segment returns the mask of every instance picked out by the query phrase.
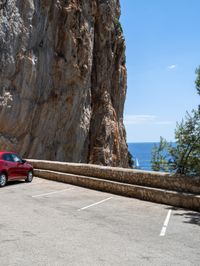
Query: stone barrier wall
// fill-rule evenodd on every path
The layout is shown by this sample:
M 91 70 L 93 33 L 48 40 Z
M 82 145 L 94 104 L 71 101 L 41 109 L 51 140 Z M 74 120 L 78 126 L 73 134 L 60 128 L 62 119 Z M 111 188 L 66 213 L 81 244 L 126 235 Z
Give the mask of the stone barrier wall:
M 31 160 L 27 160 L 37 169 L 42 169 L 60 172 L 97 178 L 124 183 L 163 189 L 171 190 L 179 192 L 184 192 L 191 193 L 200 194 L 200 177 L 190 177 L 184 176 L 172 175 L 168 173 L 148 171 L 137 170 L 121 168 L 107 167 L 96 165 L 86 164 L 70 163 L 50 161 Z

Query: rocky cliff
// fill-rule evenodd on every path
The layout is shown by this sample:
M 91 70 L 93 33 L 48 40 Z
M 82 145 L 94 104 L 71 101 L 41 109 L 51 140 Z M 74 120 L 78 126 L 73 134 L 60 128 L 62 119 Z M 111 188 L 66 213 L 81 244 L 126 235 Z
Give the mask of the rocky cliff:
M 125 45 L 119 21 L 120 11 L 119 0 L 0 0 L 0 149 L 16 150 L 25 157 L 43 159 L 77 162 L 86 162 L 117 166 L 127 166 L 127 149 L 123 119 L 123 110 L 126 92 Z

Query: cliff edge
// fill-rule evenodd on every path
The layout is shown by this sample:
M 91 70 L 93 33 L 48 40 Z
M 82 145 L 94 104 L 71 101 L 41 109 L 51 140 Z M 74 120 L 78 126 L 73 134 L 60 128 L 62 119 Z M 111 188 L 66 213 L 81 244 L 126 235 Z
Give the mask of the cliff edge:
M 117 166 L 128 167 L 126 136 L 123 123 L 123 113 L 126 89 L 125 44 L 119 20 L 120 13 L 119 0 L 28 0 L 24 1 L 2 0 L 0 4 L 0 149 L 15 150 L 27 158 L 32 158 L 76 162 L 81 162 Z

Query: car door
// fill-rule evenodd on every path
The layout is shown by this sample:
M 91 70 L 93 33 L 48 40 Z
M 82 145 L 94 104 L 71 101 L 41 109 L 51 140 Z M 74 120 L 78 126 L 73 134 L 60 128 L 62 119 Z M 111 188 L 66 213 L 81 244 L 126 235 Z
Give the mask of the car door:
M 8 176 L 8 180 L 11 180 L 16 178 L 17 174 L 17 170 L 16 166 L 17 166 L 15 162 L 14 162 L 12 157 L 10 153 L 5 153 L 4 155 L 3 153 L 3 158 L 5 165 L 5 166 L 7 170 Z
M 22 160 L 20 156 L 16 154 L 11 154 L 13 162 L 16 164 L 15 174 L 16 172 L 16 178 L 25 177 L 27 173 L 26 166 L 25 168 Z

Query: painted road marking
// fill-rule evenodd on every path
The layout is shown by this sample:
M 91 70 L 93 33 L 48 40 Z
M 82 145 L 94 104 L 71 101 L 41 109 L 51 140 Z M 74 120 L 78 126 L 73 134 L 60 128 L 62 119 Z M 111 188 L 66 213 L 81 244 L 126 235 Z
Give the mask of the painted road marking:
M 54 191 L 47 193 L 45 193 L 31 196 L 34 198 L 46 196 L 58 193 L 61 193 L 67 191 L 75 189 L 73 188 L 68 188 L 66 189 Z
M 100 204 L 113 198 L 114 197 L 110 197 L 108 198 L 107 198 L 98 202 L 92 204 L 81 208 L 77 210 L 79 211 L 84 210 L 93 206 Z
M 165 220 L 162 228 L 160 234 L 160 236 L 165 236 L 166 231 L 169 221 L 171 213 L 172 210 L 169 210 L 168 212 Z

